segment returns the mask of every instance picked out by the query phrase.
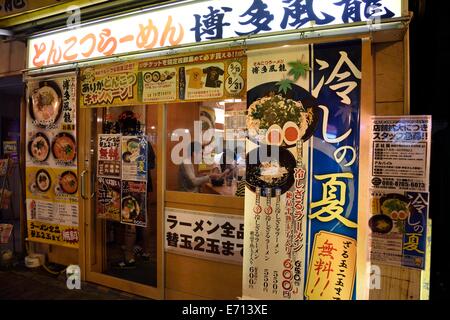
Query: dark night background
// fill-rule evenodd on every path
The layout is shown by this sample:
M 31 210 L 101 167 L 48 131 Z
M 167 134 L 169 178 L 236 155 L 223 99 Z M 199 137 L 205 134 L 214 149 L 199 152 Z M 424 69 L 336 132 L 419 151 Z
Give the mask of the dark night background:
M 432 219 L 431 286 L 431 300 L 450 299 L 449 284 L 450 260 L 446 255 L 448 230 L 450 229 L 448 215 L 450 214 L 449 205 L 450 194 L 448 186 L 450 179 L 449 167 L 450 161 L 449 100 L 449 93 L 450 61 L 447 49 L 450 41 L 450 29 L 448 25 L 449 0 L 409 0 L 409 8 L 414 14 L 410 30 L 411 51 L 410 55 L 411 63 L 411 114 L 426 115 L 433 115 L 433 130 L 431 159 L 430 214 Z

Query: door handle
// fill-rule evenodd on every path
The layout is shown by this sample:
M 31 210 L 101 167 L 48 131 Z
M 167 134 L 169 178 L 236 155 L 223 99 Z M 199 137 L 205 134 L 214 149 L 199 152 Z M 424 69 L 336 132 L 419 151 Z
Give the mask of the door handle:
M 88 170 L 83 170 L 80 177 L 81 179 L 81 197 L 85 200 L 89 200 L 93 198 L 95 194 L 95 192 L 91 193 L 92 194 L 88 196 L 86 195 L 87 191 L 86 180 L 86 175 L 88 172 Z
M 84 200 L 88 200 L 88 197 L 86 195 L 86 181 L 85 176 L 87 172 L 87 170 L 83 170 L 80 177 L 81 179 L 81 196 Z

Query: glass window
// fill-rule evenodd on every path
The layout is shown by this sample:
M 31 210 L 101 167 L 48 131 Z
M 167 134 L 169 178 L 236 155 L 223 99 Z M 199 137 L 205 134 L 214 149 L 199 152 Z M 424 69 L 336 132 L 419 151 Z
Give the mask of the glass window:
M 172 104 L 167 105 L 167 190 L 230 196 L 244 196 L 246 116 L 246 102 L 240 101 L 199 102 Z
M 156 286 L 157 275 L 156 268 L 157 194 L 156 156 L 158 152 L 157 143 L 157 106 L 136 106 L 134 107 L 122 107 L 100 108 L 92 110 L 93 117 L 97 118 L 97 122 L 93 125 L 91 133 L 92 140 L 91 144 L 94 181 L 96 193 L 93 202 L 95 217 L 95 234 L 92 238 L 100 245 L 96 245 L 98 257 L 91 260 L 95 263 L 101 262 L 98 266 L 99 271 L 112 276 L 147 285 Z

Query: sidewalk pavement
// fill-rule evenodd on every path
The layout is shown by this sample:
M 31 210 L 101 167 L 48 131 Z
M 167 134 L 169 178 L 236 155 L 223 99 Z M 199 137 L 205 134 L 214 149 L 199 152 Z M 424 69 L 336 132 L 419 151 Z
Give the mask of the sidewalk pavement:
M 82 282 L 80 290 L 69 290 L 66 285 L 66 274 L 56 275 L 50 274 L 41 267 L 37 269 L 29 269 L 22 265 L 17 265 L 6 269 L 4 268 L 0 269 L 0 300 L 145 300 L 145 298 L 133 295 L 120 291 L 111 289 L 90 283 Z

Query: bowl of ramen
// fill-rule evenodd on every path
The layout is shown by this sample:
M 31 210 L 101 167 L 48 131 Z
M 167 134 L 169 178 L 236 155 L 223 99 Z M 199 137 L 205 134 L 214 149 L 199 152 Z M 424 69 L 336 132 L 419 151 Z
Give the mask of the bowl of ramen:
M 38 131 L 31 139 L 28 144 L 28 151 L 31 157 L 40 162 L 46 161 L 50 153 L 50 145 L 48 137 L 43 133 L 39 132 Z
M 67 161 L 73 161 L 76 156 L 76 147 L 75 138 L 71 134 L 64 132 L 60 132 L 62 133 L 57 134 L 53 141 L 52 146 L 52 151 L 53 155 L 56 160 Z
M 46 170 L 42 169 L 41 169 L 36 172 L 35 181 L 37 189 L 42 192 L 47 192 L 49 189 L 51 185 L 51 178 L 49 174 Z
M 372 216 L 369 221 L 369 225 L 372 231 L 376 233 L 385 234 L 390 232 L 393 228 L 393 221 L 389 216 L 382 214 L 379 214 Z
M 292 186 L 294 182 L 294 171 L 296 167 L 296 162 L 295 158 L 291 152 L 284 148 L 272 146 L 266 148 L 262 146 L 248 153 L 246 159 L 246 184 L 254 193 L 257 186 L 264 190 L 267 188 L 272 188 L 272 196 L 275 196 L 276 189 L 281 189 L 282 194 L 289 190 Z
M 131 154 L 132 156 L 131 152 L 130 152 L 126 151 L 128 152 L 123 153 L 122 158 L 124 162 L 129 163 L 131 162 Z
M 140 213 L 140 207 L 138 201 L 132 196 L 127 196 L 122 199 L 122 217 L 127 220 L 132 220 L 136 219 L 139 215 Z
M 33 120 L 35 120 L 38 126 L 45 127 L 54 124 L 59 118 L 61 114 L 61 92 L 59 87 L 56 83 L 49 81 L 50 82 L 45 82 L 39 87 L 41 88 L 35 90 L 30 97 L 30 114 Z
M 380 198 L 381 209 L 382 213 L 388 216 L 395 221 L 401 221 L 406 220 L 410 216 L 411 212 L 408 202 L 409 203 L 408 199 L 404 196 L 400 194 L 388 194 Z
M 294 84 L 292 89 L 285 94 L 278 92 L 276 82 L 269 82 L 256 87 L 250 90 L 248 94 L 248 104 L 246 124 L 247 125 L 249 138 L 255 142 L 259 143 L 289 147 L 295 146 L 296 142 L 300 140 L 306 141 L 311 137 L 318 121 L 317 110 L 317 102 L 306 90 Z
M 59 183 L 61 190 L 65 193 L 70 194 L 74 194 L 77 192 L 78 182 L 77 176 L 74 172 L 70 171 L 64 171 L 66 172 L 62 173 L 59 179 Z

